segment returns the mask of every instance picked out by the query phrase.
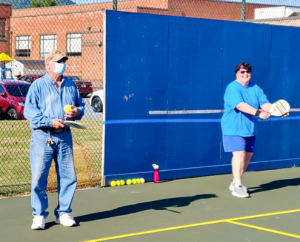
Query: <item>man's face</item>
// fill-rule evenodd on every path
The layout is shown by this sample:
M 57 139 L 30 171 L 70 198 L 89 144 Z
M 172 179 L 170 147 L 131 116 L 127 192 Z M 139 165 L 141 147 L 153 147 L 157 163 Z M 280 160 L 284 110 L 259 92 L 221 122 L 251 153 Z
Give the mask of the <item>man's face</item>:
M 55 68 L 55 62 L 49 61 L 51 62 L 46 62 L 46 67 L 47 71 L 49 71 L 53 72 L 53 71 Z
M 65 60 L 59 60 L 61 61 L 53 62 L 55 61 L 50 61 L 45 63 L 46 65 L 46 69 L 47 71 L 52 73 L 55 74 L 55 71 L 54 73 L 56 63 L 65 63 Z

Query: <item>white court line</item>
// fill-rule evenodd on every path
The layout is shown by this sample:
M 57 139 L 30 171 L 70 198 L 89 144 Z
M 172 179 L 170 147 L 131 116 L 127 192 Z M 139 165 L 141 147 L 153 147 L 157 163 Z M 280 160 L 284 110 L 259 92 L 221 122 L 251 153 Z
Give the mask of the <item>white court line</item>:
M 150 115 L 155 114 L 153 115 L 160 114 L 197 114 L 201 113 L 199 114 L 206 113 L 221 113 L 224 111 L 222 110 L 176 110 L 172 111 L 149 111 L 149 113 Z
M 225 110 L 218 109 L 216 110 L 172 110 L 174 111 L 167 110 L 163 110 L 149 111 L 149 114 L 152 115 L 163 115 L 168 114 L 172 115 L 177 114 L 206 114 L 219 113 L 223 113 L 224 111 Z M 300 112 L 300 108 L 292 108 L 294 109 L 290 109 L 290 112 Z

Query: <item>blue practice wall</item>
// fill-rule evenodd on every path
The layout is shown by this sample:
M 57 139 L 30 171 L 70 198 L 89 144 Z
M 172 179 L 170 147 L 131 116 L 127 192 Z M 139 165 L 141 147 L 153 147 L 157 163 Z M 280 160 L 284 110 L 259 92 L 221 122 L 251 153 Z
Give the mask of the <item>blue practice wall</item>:
M 300 56 L 300 28 L 248 23 L 131 13 L 112 11 L 106 11 L 106 81 L 105 86 L 106 96 L 105 121 L 104 177 L 106 184 L 112 180 L 143 177 L 148 181 L 152 180 L 153 172 L 152 163 L 159 164 L 161 180 L 226 173 L 231 173 L 231 154 L 223 151 L 220 123 L 221 113 L 205 114 L 150 115 L 148 111 L 167 110 L 223 110 L 223 97 L 226 86 L 235 79 L 235 66 L 241 62 L 249 62 L 253 68 L 252 80 L 264 90 L 271 102 L 281 99 L 289 100 L 292 108 L 298 108 L 300 103 L 300 76 L 299 72 Z M 248 170 L 259 170 L 289 167 L 300 164 L 300 128 L 299 113 L 295 112 L 285 119 L 275 118 L 260 122 L 255 153 Z

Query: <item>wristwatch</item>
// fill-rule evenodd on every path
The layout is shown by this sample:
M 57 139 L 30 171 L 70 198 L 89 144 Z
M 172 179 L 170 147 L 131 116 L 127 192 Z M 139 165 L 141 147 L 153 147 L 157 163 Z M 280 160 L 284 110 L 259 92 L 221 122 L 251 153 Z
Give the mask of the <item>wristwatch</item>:
M 257 108 L 256 114 L 255 112 L 255 116 L 259 116 L 260 112 L 261 113 Z

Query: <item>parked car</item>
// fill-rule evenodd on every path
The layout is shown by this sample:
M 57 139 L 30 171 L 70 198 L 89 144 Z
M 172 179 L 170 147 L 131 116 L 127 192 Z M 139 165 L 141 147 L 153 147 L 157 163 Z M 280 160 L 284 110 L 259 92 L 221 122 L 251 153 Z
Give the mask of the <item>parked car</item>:
M 68 77 L 72 79 L 76 84 L 82 97 L 86 97 L 91 93 L 93 93 L 92 83 L 90 82 L 83 81 L 82 79 L 77 76 L 66 76 L 64 77 Z
M 94 92 L 91 97 L 90 100 L 90 105 L 91 105 L 94 112 L 102 112 L 103 110 L 103 90 L 99 90 L 95 92 Z
M 18 80 L 26 82 L 31 84 L 32 83 L 37 79 L 41 77 L 43 75 L 24 75 L 19 77 L 18 76 Z
M 14 119 L 12 120 L 21 119 L 25 119 L 24 114 L 23 116 L 24 111 L 24 107 L 26 96 L 28 92 L 30 85 L 30 84 L 21 81 L 7 80 L 1 80 L 0 83 L 0 110 L 1 118 L 8 119 Z
M 70 78 L 74 81 L 77 86 L 80 93 L 82 97 L 86 97 L 87 96 L 91 93 L 93 92 L 92 83 L 90 82 L 86 82 L 82 80 L 82 79 L 77 76 L 64 76 Z M 25 81 L 29 83 L 33 83 L 36 79 L 40 78 L 43 75 L 23 75 L 18 78 L 18 80 Z

